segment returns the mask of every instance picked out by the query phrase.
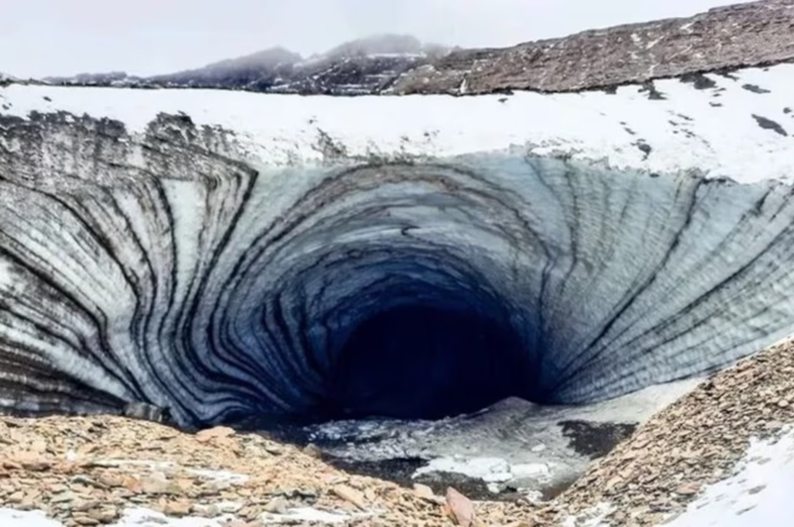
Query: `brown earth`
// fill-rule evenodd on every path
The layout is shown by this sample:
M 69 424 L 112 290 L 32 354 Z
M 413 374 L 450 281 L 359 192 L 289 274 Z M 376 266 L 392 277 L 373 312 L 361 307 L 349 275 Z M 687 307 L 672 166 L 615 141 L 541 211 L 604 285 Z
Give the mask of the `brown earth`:
M 507 48 L 457 51 L 433 62 L 407 72 L 397 79 L 389 91 L 395 93 L 433 93 L 470 94 L 522 89 L 549 92 L 574 91 L 632 83 L 641 83 L 655 79 L 708 71 L 769 64 L 794 60 L 794 0 L 766 0 L 714 9 L 690 18 L 677 18 L 587 31 L 565 37 L 525 43 Z
M 228 512 L 240 519 L 236 527 L 260 525 L 257 519 L 265 512 L 278 513 L 292 507 L 310 506 L 322 510 L 351 513 L 375 513 L 350 521 L 347 525 L 420 526 L 451 525 L 450 513 L 443 507 L 444 500 L 421 485 L 415 490 L 371 478 L 346 474 L 317 459 L 311 450 L 305 451 L 268 440 L 256 434 L 239 434 L 230 428 L 218 427 L 194 434 L 181 432 L 159 424 L 113 416 L 84 417 L 1 418 L 0 430 L 0 505 L 22 510 L 41 509 L 68 526 L 109 524 L 118 519 L 126 507 L 142 506 L 176 517 L 187 515 L 214 517 Z M 528 512 L 527 505 L 500 503 L 477 503 L 477 513 L 491 525 L 504 525 L 506 518 L 519 517 Z
M 632 437 L 618 446 L 556 500 L 548 512 L 562 511 L 572 514 L 596 507 L 599 503 L 610 502 L 617 510 L 608 518 L 612 527 L 656 525 L 673 513 L 682 511 L 704 486 L 728 477 L 750 444 L 750 438 L 766 438 L 778 435 L 786 425 L 794 424 L 794 341 L 789 341 L 772 347 L 716 375 L 639 427 Z
M 655 79 L 767 65 L 794 60 L 794 0 L 763 0 L 755 2 L 716 8 L 689 18 L 677 18 L 591 30 L 563 37 L 523 43 L 506 48 L 460 49 L 443 55 L 382 57 L 363 55 L 333 55 L 308 66 L 292 65 L 282 49 L 269 50 L 190 71 L 145 78 L 113 73 L 50 79 L 53 84 L 101 86 L 211 88 L 241 90 L 269 93 L 329 94 L 344 95 L 433 93 L 457 95 L 502 92 L 516 89 L 549 92 L 563 92 L 615 87 L 622 84 L 651 82 Z
M 471 502 L 453 490 L 444 499 L 423 486 L 410 489 L 368 477 L 349 475 L 318 460 L 314 450 L 280 444 L 258 435 L 220 427 L 191 434 L 158 424 L 114 416 L 78 417 L 0 418 L 0 505 L 20 509 L 41 509 L 68 525 L 102 525 L 115 521 L 128 506 L 145 506 L 172 516 L 190 515 L 212 517 L 227 513 L 240 519 L 229 527 L 256 527 L 263 512 L 282 512 L 290 507 L 311 506 L 318 509 L 360 514 L 345 525 L 390 526 L 439 526 L 456 524 L 475 526 L 522 526 L 559 525 L 563 520 L 608 501 L 616 510 L 608 517 L 612 527 L 653 525 L 682 510 L 706 484 L 728 477 L 754 437 L 772 437 L 794 421 L 794 342 L 790 341 L 771 348 L 716 375 L 648 421 L 555 500 L 545 504 L 490 502 Z

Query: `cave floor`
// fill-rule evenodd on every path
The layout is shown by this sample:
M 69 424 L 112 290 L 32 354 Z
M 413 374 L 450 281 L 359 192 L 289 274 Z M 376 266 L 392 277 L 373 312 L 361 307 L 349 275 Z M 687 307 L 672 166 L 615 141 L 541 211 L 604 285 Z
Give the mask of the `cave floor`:
M 687 506 L 707 497 L 716 486 L 740 472 L 750 444 L 777 439 L 794 425 L 794 345 L 787 341 L 713 376 L 648 420 L 554 500 L 537 503 L 522 497 L 510 500 L 471 500 L 454 493 L 445 497 L 424 486 L 413 487 L 346 472 L 323 461 L 322 451 L 314 445 L 305 448 L 222 427 L 189 434 L 162 425 L 112 416 L 23 418 L 0 417 L 0 525 L 7 527 L 47 527 L 87 525 L 203 527 L 252 527 L 269 524 L 315 525 L 418 526 L 455 525 L 449 514 L 458 515 L 458 525 L 507 526 L 569 525 L 574 526 L 655 526 L 687 511 Z M 764 481 L 756 482 L 743 495 L 763 498 Z M 465 519 L 469 509 L 477 516 L 475 522 Z M 729 514 L 746 514 L 747 507 Z
M 312 447 L 303 449 L 269 440 L 256 433 L 238 433 L 227 427 L 218 427 L 191 434 L 153 423 L 112 416 L 56 417 L 36 418 L 3 417 L 0 422 L 0 525 L 7 527 L 43 527 L 110 524 L 139 527 L 164 524 L 168 517 L 181 519 L 180 527 L 218 526 L 245 527 L 271 523 L 309 524 L 313 522 L 358 525 L 450 525 L 437 496 L 382 480 L 348 474 L 322 461 Z M 531 511 L 530 503 L 477 502 L 478 512 L 489 521 L 523 517 Z
M 320 451 L 323 459 L 345 471 L 391 480 L 406 486 L 422 482 L 441 494 L 449 485 L 464 491 L 473 499 L 513 501 L 518 498 L 526 498 L 536 502 L 547 500 L 557 495 L 579 477 L 594 460 L 604 456 L 619 442 L 630 436 L 637 426 L 696 386 L 700 380 L 690 379 L 651 387 L 619 398 L 583 406 L 542 406 L 517 398 L 507 399 L 478 412 L 437 420 L 408 420 L 390 419 L 344 420 L 304 426 L 282 426 L 266 436 L 300 445 L 314 444 Z

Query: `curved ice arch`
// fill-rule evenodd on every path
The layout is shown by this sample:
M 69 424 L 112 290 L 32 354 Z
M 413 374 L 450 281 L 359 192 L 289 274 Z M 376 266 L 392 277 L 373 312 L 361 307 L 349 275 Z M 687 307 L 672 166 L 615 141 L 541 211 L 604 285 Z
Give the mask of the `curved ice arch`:
M 37 114 L 28 119 L 4 118 L 0 153 L 0 404 L 19 410 L 109 410 L 144 404 L 166 409 L 180 423 L 216 422 L 234 416 L 299 414 L 312 411 L 328 396 L 328 375 L 350 332 L 378 312 L 420 300 L 430 307 L 471 306 L 511 327 L 526 354 L 526 396 L 542 402 L 565 403 L 588 402 L 716 368 L 793 332 L 794 241 L 792 187 L 774 180 L 745 185 L 690 173 L 652 174 L 579 161 L 531 156 L 521 150 L 433 159 L 339 161 L 335 164 L 273 168 L 235 161 L 233 142 L 222 131 L 195 128 L 185 117 L 160 116 L 143 135 L 130 136 L 118 122 L 59 114 Z

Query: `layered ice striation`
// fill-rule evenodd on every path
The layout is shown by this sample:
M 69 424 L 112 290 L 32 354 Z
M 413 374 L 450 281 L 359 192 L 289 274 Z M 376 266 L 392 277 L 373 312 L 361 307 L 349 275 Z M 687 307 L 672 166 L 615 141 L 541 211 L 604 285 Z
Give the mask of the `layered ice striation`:
M 656 85 L 668 97 L 648 99 L 645 87 L 625 87 L 616 92 L 512 97 L 304 98 L 299 115 L 288 112 L 296 98 L 248 94 L 12 86 L 1 91 L 7 112 L 0 125 L 0 406 L 23 411 L 125 410 L 152 416 L 163 409 L 182 424 L 210 423 L 250 416 L 362 416 L 435 417 L 474 409 L 511 395 L 542 403 L 584 403 L 714 369 L 794 332 L 794 202 L 786 170 L 794 152 L 792 138 L 756 124 L 754 117 L 778 104 L 774 89 L 792 85 L 793 68 L 784 66 L 711 79 L 715 93 L 672 79 Z M 740 176 L 721 169 L 724 159 L 758 144 L 756 159 L 740 159 Z M 554 113 L 571 129 L 550 142 L 536 139 L 559 125 Z M 741 88 L 746 78 L 766 80 L 766 95 Z M 251 109 L 240 121 L 215 116 L 246 106 Z M 608 105 L 615 105 L 623 135 L 616 135 Z M 344 132 L 330 132 L 317 124 L 331 121 Z M 746 120 L 743 131 L 718 125 Z M 574 110 L 598 117 L 576 121 Z M 719 92 L 720 106 L 707 104 Z

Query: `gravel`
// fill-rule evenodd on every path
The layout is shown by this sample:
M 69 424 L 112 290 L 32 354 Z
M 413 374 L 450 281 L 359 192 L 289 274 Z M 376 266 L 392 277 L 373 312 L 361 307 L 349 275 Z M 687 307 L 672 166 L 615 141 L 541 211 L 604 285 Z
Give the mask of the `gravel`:
M 336 525 L 399 526 L 449 526 L 463 518 L 471 525 L 510 526 L 578 525 L 597 514 L 611 527 L 656 525 L 677 516 L 711 484 L 731 476 L 752 440 L 778 437 L 794 420 L 794 342 L 788 340 L 715 375 L 647 421 L 559 497 L 548 502 L 534 504 L 524 498 L 511 502 L 472 501 L 470 512 L 465 496 L 452 490 L 441 497 L 421 484 L 411 489 L 370 477 L 351 475 L 325 464 L 314 452 L 220 426 L 193 434 L 154 423 L 114 416 L 21 418 L 0 416 L 0 506 L 21 511 L 40 510 L 66 526 L 115 524 L 130 510 L 143 507 L 170 517 L 235 517 L 229 527 L 251 527 L 294 518 L 293 524 L 314 525 L 332 517 Z

